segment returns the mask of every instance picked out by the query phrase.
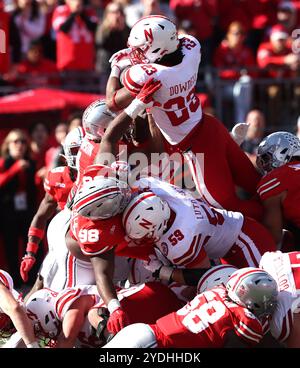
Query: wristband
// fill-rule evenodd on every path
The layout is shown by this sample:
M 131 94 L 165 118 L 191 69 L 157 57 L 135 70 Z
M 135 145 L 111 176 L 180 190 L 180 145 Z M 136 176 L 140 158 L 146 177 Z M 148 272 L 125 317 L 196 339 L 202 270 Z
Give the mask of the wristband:
M 41 229 L 31 226 L 28 231 L 28 236 L 34 236 L 40 239 L 42 239 L 44 236 L 45 231 L 42 229 Z
M 117 65 L 113 66 L 111 70 L 110 77 L 114 77 L 119 79 L 121 73 L 121 69 L 117 66 L 115 66 Z
M 37 342 L 33 342 L 28 344 L 25 346 L 28 348 L 39 348 L 39 346 Z
M 111 315 L 115 310 L 116 310 L 120 308 L 121 308 L 121 307 L 120 303 L 118 299 L 113 299 L 107 304 L 107 308 L 109 311 Z
M 144 109 L 145 111 L 145 104 L 141 101 L 139 99 L 135 98 L 130 104 L 130 105 L 125 108 L 124 111 L 127 115 L 133 119 L 135 119 Z
M 33 242 L 28 242 L 26 248 L 26 250 L 27 254 L 29 252 L 36 254 L 38 250 L 39 247 L 38 244 L 37 244 Z
M 162 266 L 159 273 L 159 278 L 164 281 L 167 281 L 169 284 L 171 281 L 171 277 L 174 270 L 174 268 L 173 267 L 163 266 Z

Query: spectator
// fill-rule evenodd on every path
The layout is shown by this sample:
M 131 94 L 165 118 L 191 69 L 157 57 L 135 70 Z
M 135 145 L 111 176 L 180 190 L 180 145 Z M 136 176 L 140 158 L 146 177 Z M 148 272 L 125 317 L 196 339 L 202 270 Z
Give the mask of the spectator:
M 114 53 L 126 47 L 128 38 L 130 31 L 129 27 L 125 24 L 125 17 L 122 6 L 116 3 L 109 3 L 105 9 L 103 21 L 100 25 L 99 23 L 96 33 L 96 46 L 97 50 L 96 63 L 96 70 L 101 73 L 101 92 L 105 94 L 106 83 L 111 70 L 109 60 Z
M 277 18 L 278 24 L 280 24 L 284 27 L 288 34 L 291 34 L 294 29 L 297 28 L 297 13 L 295 5 L 291 2 L 287 1 L 282 1 L 278 6 L 277 14 Z
M 264 114 L 259 110 L 251 110 L 247 115 L 245 123 L 246 122 L 249 126 L 246 137 L 244 141 L 241 146 L 241 147 L 246 153 L 254 165 L 256 166 L 256 159 L 257 149 L 265 134 L 265 129 L 266 127 Z
M 2 42 L 0 44 L 0 75 L 7 73 L 9 69 L 9 65 L 10 61 L 8 48 L 9 46 L 9 14 L 3 10 L 3 0 L 0 0 L 0 29 L 2 33 L 1 34 L 1 41 L 4 37 L 4 43 Z
M 59 0 L 39 0 L 40 5 L 42 14 L 45 14 L 46 20 L 46 28 L 44 36 L 42 37 L 42 41 L 44 52 L 45 57 L 52 60 L 52 61 L 56 61 L 56 36 L 54 31 L 52 28 L 52 18 L 56 7 L 58 6 Z
M 65 160 L 61 155 L 64 153 L 62 144 L 63 144 L 65 138 L 68 132 L 68 125 L 65 123 L 60 123 L 56 126 L 55 131 L 55 135 L 56 145 L 51 147 L 46 151 L 45 156 L 45 162 L 47 170 L 48 171 L 56 167 L 65 165 Z
M 24 254 L 26 248 L 28 227 L 29 227 L 31 219 L 35 212 L 36 202 L 36 189 L 34 184 L 35 168 L 35 164 L 30 158 L 30 148 L 28 136 L 21 129 L 16 129 L 9 132 L 4 141 L 1 147 L 0 172 L 0 203 L 1 207 L 0 218 L 0 223 L 5 249 L 6 256 L 9 272 L 13 278 L 16 287 L 20 287 L 21 281 L 18 270 L 19 266 L 19 254 Z
M 137 2 L 129 5 L 124 9 L 126 17 L 126 22 L 128 27 L 130 28 L 141 18 L 145 16 L 154 15 L 163 15 L 174 21 L 175 21 L 175 17 L 173 12 L 168 5 L 169 4 L 164 3 L 159 0 L 141 0 Z
M 300 60 L 299 55 L 292 52 L 288 34 L 282 25 L 275 25 L 271 30 L 270 37 L 270 41 L 261 44 L 258 50 L 257 58 L 257 62 L 262 71 L 264 76 L 274 79 L 278 78 L 291 78 L 299 73 Z M 280 80 L 274 80 L 274 84 L 267 87 L 268 111 L 268 121 L 270 121 L 271 125 L 277 125 L 281 118 L 282 106 L 282 102 L 285 98 L 281 87 Z M 296 89 L 293 93 L 297 93 Z
M 74 129 L 80 126 L 82 126 L 82 118 L 83 112 L 79 111 L 73 113 L 68 117 L 68 121 L 67 123 L 69 127 L 69 132 Z
M 16 83 L 20 86 L 21 85 L 27 85 L 28 88 L 44 87 L 48 85 L 55 85 L 59 84 L 59 80 L 55 73 L 57 73 L 56 65 L 52 60 L 46 59 L 43 55 L 43 50 L 41 41 L 37 40 L 36 41 L 32 41 L 26 54 L 25 60 L 20 63 L 17 68 L 17 72 L 18 74 Z
M 225 102 L 233 102 L 234 112 L 234 116 L 233 118 L 235 123 L 244 122 L 248 111 L 250 110 L 252 103 L 252 90 L 253 88 L 250 75 L 255 75 L 252 70 L 248 71 L 247 68 L 255 66 L 255 58 L 251 49 L 244 45 L 245 37 L 245 29 L 241 23 L 237 22 L 234 22 L 230 24 L 226 37 L 217 49 L 214 56 L 214 66 L 222 69 L 219 73 L 219 77 L 227 81 L 226 85 L 222 88 L 222 94 Z
M 184 21 L 189 21 L 191 25 L 195 30 L 195 36 L 201 43 L 201 49 L 202 57 L 201 66 L 206 65 L 211 62 L 212 54 L 212 42 L 214 30 L 214 27 L 218 13 L 218 7 L 217 0 L 170 0 L 170 7 L 174 12 L 179 22 L 181 23 Z
M 21 42 L 21 51 L 22 57 L 25 57 L 30 45 L 30 42 L 44 35 L 46 28 L 46 18 L 44 14 L 40 11 L 39 6 L 36 0 L 18 0 L 17 3 L 18 7 L 13 14 L 13 21 L 16 26 L 17 27 Z
M 52 27 L 57 33 L 57 69 L 64 71 L 90 71 L 94 69 L 94 34 L 97 24 L 97 18 L 90 13 L 87 9 L 85 9 L 82 0 L 66 0 L 65 5 L 58 6 L 55 10 L 53 16 Z

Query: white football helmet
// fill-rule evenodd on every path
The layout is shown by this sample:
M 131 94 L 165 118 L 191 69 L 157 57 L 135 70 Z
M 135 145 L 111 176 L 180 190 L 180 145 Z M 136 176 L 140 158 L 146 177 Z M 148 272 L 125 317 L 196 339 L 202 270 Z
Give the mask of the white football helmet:
M 276 132 L 269 135 L 260 143 L 257 152 L 257 156 L 256 163 L 259 169 L 266 173 L 287 163 L 291 160 L 293 156 L 300 156 L 300 140 L 295 135 L 288 132 L 280 131 L 281 132 Z
M 226 285 L 230 277 L 237 269 L 235 266 L 227 265 L 220 265 L 213 267 L 206 272 L 200 279 L 197 286 L 197 293 L 199 294 L 209 289 L 222 284 Z
M 131 197 L 131 190 L 127 183 L 122 182 L 115 178 L 97 176 L 90 181 L 83 181 L 76 193 L 74 200 L 73 209 L 75 209 L 81 216 L 89 218 L 93 220 L 101 220 L 110 218 L 122 212 L 127 205 Z
M 90 104 L 85 110 L 83 114 L 82 123 L 87 137 L 92 140 L 100 140 L 104 134 L 105 130 L 116 115 L 110 111 L 107 107 L 105 100 L 97 100 Z
M 76 157 L 85 134 L 83 129 L 82 127 L 78 127 L 76 128 L 71 130 L 67 135 L 64 141 L 63 145 L 64 155 L 62 155 L 66 160 L 69 167 L 76 169 Z
M 168 203 L 151 192 L 144 192 L 132 199 L 123 213 L 123 225 L 128 236 L 131 240 L 140 242 L 148 240 L 148 241 L 157 242 L 161 237 L 167 226 L 167 223 L 170 217 L 170 209 Z
M 132 64 L 153 63 L 158 61 L 165 55 L 175 52 L 179 46 L 179 43 L 176 26 L 171 20 L 166 17 L 158 15 L 154 15 L 152 16 L 147 16 L 140 19 L 132 28 L 128 40 L 128 47 L 134 50 L 129 54 Z
M 229 298 L 238 304 L 249 309 L 256 317 L 261 318 L 272 314 L 275 308 L 277 303 L 278 287 L 276 282 L 270 274 L 260 268 L 248 267 L 237 270 L 233 273 L 226 284 Z
M 33 293 L 29 298 L 26 303 L 26 309 L 28 317 L 32 322 L 36 336 L 40 336 L 44 338 L 56 339 L 59 335 L 61 331 L 61 322 L 56 318 L 55 309 L 55 298 L 57 293 L 53 293 L 50 289 L 42 289 Z

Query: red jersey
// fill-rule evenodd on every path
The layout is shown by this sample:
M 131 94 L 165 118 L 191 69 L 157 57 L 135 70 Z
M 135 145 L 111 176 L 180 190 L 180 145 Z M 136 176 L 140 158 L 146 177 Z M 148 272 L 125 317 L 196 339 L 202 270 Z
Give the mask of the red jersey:
M 242 48 L 238 50 L 234 50 L 229 47 L 227 40 L 223 40 L 219 47 L 217 49 L 214 56 L 214 65 L 219 68 L 229 68 L 219 72 L 219 76 L 223 79 L 237 79 L 241 76 L 239 71 L 231 68 L 240 68 L 238 67 L 244 68 L 254 66 L 256 65 L 255 57 L 251 49 L 246 46 L 242 46 Z M 249 75 L 254 74 L 250 72 Z
M 81 249 L 82 253 L 89 256 L 93 256 L 107 252 L 113 249 L 116 255 L 120 256 L 143 259 L 146 260 L 151 252 L 152 252 L 153 246 L 135 246 L 127 237 L 122 224 L 122 214 L 113 217 L 105 220 L 92 220 L 80 215 L 74 210 L 72 212 L 70 227 L 70 234 L 78 243 Z
M 55 9 L 52 20 L 52 27 L 57 33 L 57 68 L 60 70 L 94 70 L 94 38 L 93 34 L 87 27 L 79 15 L 77 16 L 68 33 L 60 31 L 60 27 L 67 19 L 70 16 L 71 12 L 70 8 L 66 5 L 61 5 Z M 91 15 L 86 12 L 86 16 L 93 18 Z M 96 18 L 93 19 L 97 22 Z
M 82 180 L 83 175 L 86 168 L 94 163 L 94 160 L 98 152 L 100 145 L 100 143 L 89 139 L 86 135 L 83 139 L 76 157 L 76 166 L 78 173 L 76 181 L 76 185 L 79 186 L 79 185 Z
M 264 176 L 260 181 L 257 188 L 257 191 L 262 201 L 285 192 L 286 194 L 285 198 L 282 203 L 283 213 L 284 218 L 290 221 L 300 228 L 300 163 L 296 161 L 293 161 L 273 170 Z
M 259 343 L 263 336 L 263 328 L 261 323 L 249 310 L 238 305 L 228 299 L 226 287 L 217 287 L 198 295 L 181 309 L 157 320 L 155 325 L 150 327 L 152 327 L 156 336 L 158 347 L 169 348 L 194 348 L 223 347 L 226 341 L 226 333 L 233 330 L 237 336 L 242 338 L 247 343 L 251 345 Z
M 49 171 L 44 181 L 44 188 L 47 193 L 56 201 L 60 209 L 64 208 L 68 198 L 69 193 L 74 183 L 71 177 L 70 172 L 70 168 L 67 166 L 60 166 L 62 167 L 57 167 Z
M 292 53 L 291 47 L 286 47 L 283 51 L 279 53 L 275 53 L 272 46 L 271 42 L 265 42 L 260 45 L 257 54 L 257 63 L 260 68 L 265 68 L 269 67 L 273 69 L 266 71 L 268 77 L 273 78 L 280 76 L 291 77 L 291 71 L 285 66 L 284 59 L 288 54 Z M 286 68 L 283 70 L 284 66 Z

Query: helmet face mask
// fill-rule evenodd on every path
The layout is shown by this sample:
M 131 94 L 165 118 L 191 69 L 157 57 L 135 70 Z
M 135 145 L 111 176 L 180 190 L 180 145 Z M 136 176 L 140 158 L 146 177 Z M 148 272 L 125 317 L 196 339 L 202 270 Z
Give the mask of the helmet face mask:
M 84 132 L 82 128 L 80 127 L 79 127 L 74 129 L 68 133 L 63 144 L 64 155 L 62 155 L 66 160 L 68 166 L 74 169 L 76 169 L 76 158 L 84 136 Z
M 171 20 L 166 17 L 154 15 L 156 16 L 147 16 L 140 19 L 132 28 L 128 40 L 128 47 L 132 49 L 132 52 L 129 56 L 131 60 L 132 64 L 141 64 L 154 63 L 160 60 L 165 55 L 175 52 L 179 46 L 179 43 L 176 26 Z
M 256 317 L 260 319 L 264 317 L 269 316 L 273 313 L 276 307 L 277 303 L 278 287 L 276 281 L 265 271 L 258 268 L 248 267 L 237 270 L 233 273 L 226 284 L 226 289 L 227 289 L 229 298 L 238 304 L 250 310 Z
M 289 162 L 292 158 L 294 156 L 300 155 L 300 140 L 294 135 L 288 132 L 277 132 L 269 135 L 260 143 L 257 152 L 257 158 L 256 162 L 257 166 L 263 173 L 267 173 L 271 171 L 276 168 L 280 167 Z

